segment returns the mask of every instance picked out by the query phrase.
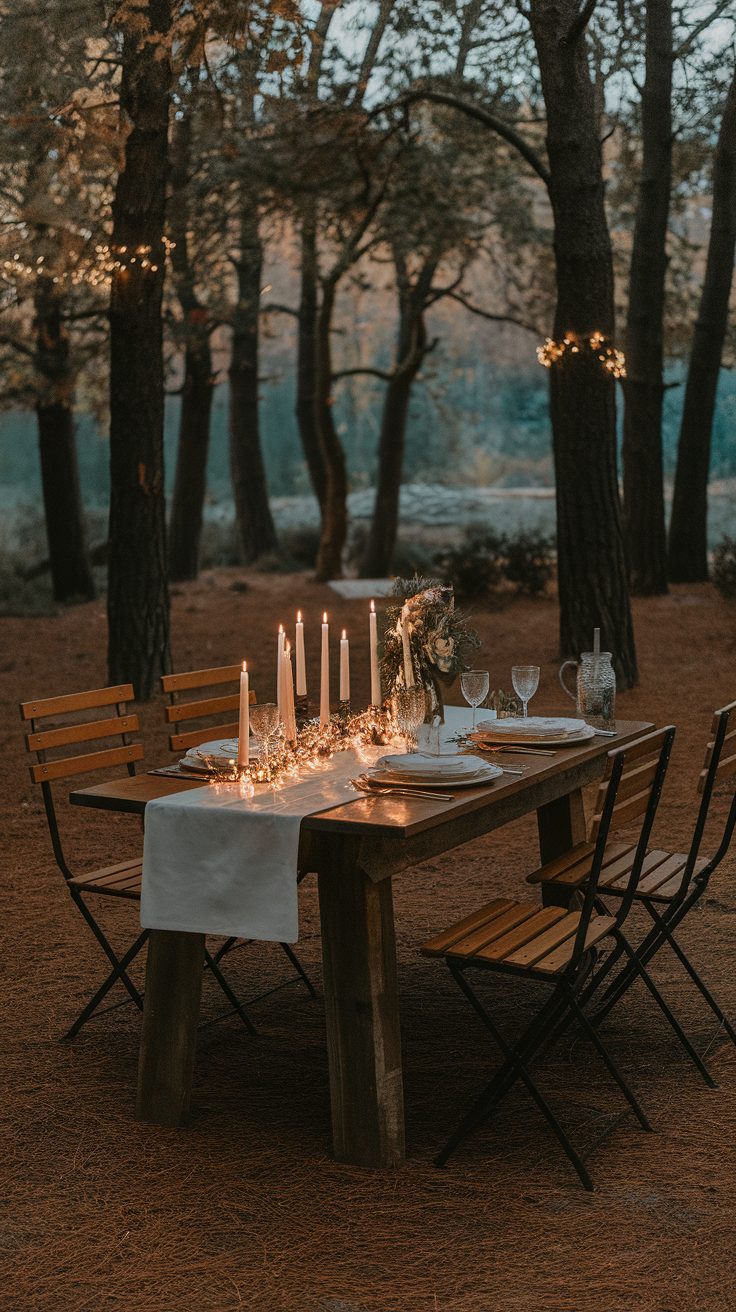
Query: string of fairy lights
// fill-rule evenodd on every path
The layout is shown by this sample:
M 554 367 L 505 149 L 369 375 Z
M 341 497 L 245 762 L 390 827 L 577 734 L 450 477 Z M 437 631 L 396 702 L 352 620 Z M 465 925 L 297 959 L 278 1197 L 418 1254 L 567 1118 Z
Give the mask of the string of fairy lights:
M 0 260 L 0 278 L 13 286 L 34 281 L 43 275 L 47 276 L 53 285 L 67 287 L 78 287 L 84 285 L 94 289 L 108 289 L 115 275 L 124 271 L 132 273 L 138 270 L 153 274 L 158 272 L 162 262 L 175 247 L 176 243 L 165 237 L 156 253 L 150 244 L 116 244 L 101 242 L 96 244 L 91 255 L 84 253 L 77 260 L 72 253 L 66 257 L 71 261 L 71 267 L 63 268 L 57 262 L 58 257 L 48 260 L 43 254 L 30 261 L 17 252 Z
M 615 379 L 622 379 L 626 377 L 626 365 L 624 353 L 613 345 L 599 330 L 585 335 L 569 331 L 559 341 L 548 337 L 543 344 L 538 347 L 536 352 L 539 363 L 546 368 L 550 368 L 561 363 L 568 356 L 573 356 L 588 352 L 595 356 L 605 371 Z

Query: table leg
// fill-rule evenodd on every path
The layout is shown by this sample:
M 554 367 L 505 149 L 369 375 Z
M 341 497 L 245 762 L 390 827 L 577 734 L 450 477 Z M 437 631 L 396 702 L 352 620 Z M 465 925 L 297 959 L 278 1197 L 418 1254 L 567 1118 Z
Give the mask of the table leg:
M 149 938 L 143 1020 L 140 1048 L 136 1113 L 137 1119 L 161 1125 L 178 1126 L 185 1123 L 189 1112 L 200 1005 L 204 952 L 204 935 L 153 929 Z
M 390 877 L 374 883 L 347 860 L 343 868 L 320 873 L 319 883 L 326 1017 L 334 1153 L 338 1160 L 369 1167 L 394 1167 L 404 1161 L 405 1151 L 403 1092 L 394 920 Z
M 587 834 L 582 789 L 575 789 L 570 793 L 538 808 L 537 815 L 541 863 L 552 860 L 568 851 L 574 846 L 586 840 Z M 544 885 L 542 889 L 543 904 L 567 906 L 576 891 L 562 886 Z

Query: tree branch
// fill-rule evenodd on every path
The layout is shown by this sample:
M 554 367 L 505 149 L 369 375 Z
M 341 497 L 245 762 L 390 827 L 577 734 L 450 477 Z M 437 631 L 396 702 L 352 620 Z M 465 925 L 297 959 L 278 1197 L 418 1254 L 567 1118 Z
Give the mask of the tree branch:
M 357 367 L 333 372 L 331 376 L 333 380 L 354 376 L 371 376 L 376 377 L 386 382 L 391 382 L 395 374 L 380 369 L 368 367 Z
M 513 315 L 505 314 L 498 314 L 487 311 L 471 302 L 461 293 L 450 290 L 442 293 L 448 298 L 457 302 L 470 312 L 489 321 L 512 324 L 536 336 L 540 336 L 540 330 L 534 325 Z
M 586 0 L 578 14 L 571 24 L 567 32 L 562 40 L 562 44 L 566 46 L 572 46 L 578 41 L 585 31 L 591 19 L 598 0 Z
M 35 360 L 36 356 L 35 350 L 7 334 L 0 333 L 0 345 L 5 345 L 10 347 L 19 353 L 24 355 L 29 358 Z
M 272 313 L 280 313 L 299 318 L 299 309 L 278 303 L 270 303 L 261 307 L 261 314 Z
M 489 128 L 517 150 L 548 188 L 550 184 L 550 176 L 549 171 L 538 154 L 528 142 L 509 124 L 481 106 L 465 100 L 458 96 L 438 91 L 423 90 L 408 93 L 393 102 L 379 107 L 372 112 L 371 117 L 395 108 L 407 108 L 413 104 L 424 100 L 453 108 Z
M 732 0 L 719 0 L 712 12 L 695 26 L 684 41 L 673 52 L 672 57 L 673 61 L 679 59 L 689 50 L 699 37 L 720 15 L 723 11 L 730 7 Z

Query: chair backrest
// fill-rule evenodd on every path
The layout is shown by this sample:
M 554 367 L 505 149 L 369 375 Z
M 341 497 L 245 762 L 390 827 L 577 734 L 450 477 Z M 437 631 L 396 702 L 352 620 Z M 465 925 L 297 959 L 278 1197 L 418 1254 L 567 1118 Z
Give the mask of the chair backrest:
M 127 704 L 134 696 L 132 684 L 124 684 L 67 695 L 33 700 L 19 704 L 21 718 L 31 729 L 25 735 L 26 747 L 35 760 L 30 766 L 31 780 L 41 785 L 55 856 L 66 878 L 71 874 L 65 860 L 59 835 L 52 785 L 62 780 L 114 766 L 125 765 L 130 775 L 135 774 L 135 762 L 142 759 L 145 750 L 140 742 L 131 742 L 130 736 L 139 730 L 139 716 L 128 712 Z M 102 742 L 118 738 L 117 745 L 69 753 L 69 748 Z M 103 711 L 102 718 L 93 712 Z
M 706 825 L 712 796 L 717 783 L 736 778 L 736 702 L 732 702 L 714 713 L 711 728 L 711 736 L 707 743 L 703 767 L 699 775 L 698 788 L 701 799 L 683 879 L 683 889 L 689 881 L 695 867 Z M 736 822 L 736 790 L 734 790 L 731 807 L 721 842 L 716 852 L 698 876 L 698 882 L 706 883 L 728 849 Z
M 599 788 L 591 835 L 595 847 L 573 950 L 567 969 L 572 974 L 577 970 L 585 951 L 585 944 L 595 902 L 609 834 L 615 823 L 623 824 L 642 816 L 642 822 L 627 888 L 616 916 L 617 925 L 622 924 L 631 906 L 645 856 L 663 785 L 675 734 L 675 726 L 667 726 L 608 753 L 604 777 Z
M 210 740 L 214 731 L 219 738 L 236 737 L 239 729 L 238 716 L 241 665 L 218 667 L 161 676 L 162 689 L 170 700 L 164 711 L 166 720 L 173 728 L 169 735 L 169 747 L 172 752 L 181 752 Z M 210 689 L 210 695 L 181 701 L 181 696 Z M 189 724 L 194 721 L 198 722 L 198 727 L 180 730 L 181 725 Z M 255 691 L 251 690 L 249 696 L 250 704 L 256 703 Z M 224 687 L 233 684 L 231 691 L 223 692 Z M 219 689 L 219 695 L 212 695 L 212 689 Z M 223 720 L 229 714 L 231 718 Z
M 598 790 L 590 833 L 590 841 L 596 842 L 608 793 L 613 766 L 620 755 L 624 762 L 611 820 L 611 828 L 616 828 L 646 815 L 650 800 L 652 787 L 659 774 L 662 750 L 667 741 L 671 744 L 675 732 L 672 726 L 647 733 L 631 743 L 609 753 L 605 773 Z

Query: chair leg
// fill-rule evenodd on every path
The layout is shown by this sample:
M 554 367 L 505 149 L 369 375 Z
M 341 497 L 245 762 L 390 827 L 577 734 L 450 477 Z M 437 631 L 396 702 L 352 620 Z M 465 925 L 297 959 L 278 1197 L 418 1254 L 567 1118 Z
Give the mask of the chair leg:
M 550 1020 L 569 1004 L 557 988 L 535 1018 L 515 1047 L 509 1045 L 467 982 L 462 973 L 450 966 L 454 978 L 492 1034 L 506 1059 L 504 1065 L 482 1093 L 435 1160 L 438 1166 L 443 1166 L 460 1142 L 489 1118 L 494 1108 L 512 1085 L 520 1079 L 551 1128 L 586 1189 L 592 1191 L 594 1187 L 592 1178 L 552 1110 L 530 1075 L 525 1062 L 530 1060 L 543 1042 Z
M 116 962 L 108 976 L 69 1029 L 62 1037 L 62 1041 L 68 1041 L 72 1040 L 97 1009 L 102 1001 L 116 981 L 124 982 L 127 977 L 127 968 L 136 956 L 148 938 L 150 931 L 144 930 L 131 947 L 120 960 Z M 132 984 L 128 991 L 136 995 L 131 998 L 142 1011 L 142 998 Z
M 628 1086 L 602 1041 L 598 1033 L 585 1014 L 579 1002 L 570 990 L 569 1003 L 571 1008 L 588 1037 L 598 1052 L 603 1062 L 634 1112 L 643 1129 L 651 1131 L 652 1127 L 646 1115 L 635 1096 Z
M 701 978 L 675 938 L 672 931 L 663 919 L 648 903 L 647 908 L 655 924 L 665 938 L 707 1003 L 734 1044 L 736 1044 L 736 1031 L 728 1018 L 707 986 Z
M 317 993 L 310 979 L 296 954 L 292 949 L 290 945 L 286 943 L 279 944 L 297 973 L 303 981 L 311 997 L 316 999 Z
M 234 1010 L 238 1014 L 251 1035 L 256 1036 L 258 1032 L 235 994 L 226 980 L 212 954 L 205 948 L 205 962 Z
M 707 1085 L 712 1088 L 717 1088 L 716 1083 L 669 1006 L 664 999 L 642 962 L 636 950 L 627 942 L 626 949 L 632 968 L 643 981 L 676 1035 L 684 1049 L 695 1065 Z M 611 1009 L 613 1001 L 605 1005 L 602 1015 L 599 1011 L 589 1018 L 593 1025 L 598 1025 Z
M 119 965 L 119 959 L 102 930 L 81 896 L 75 888 L 70 889 L 72 898 L 89 927 L 100 945 L 115 971 Z M 142 996 L 127 975 L 124 971 L 117 976 L 138 1008 L 142 1010 L 143 1004 Z

